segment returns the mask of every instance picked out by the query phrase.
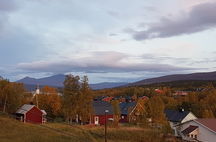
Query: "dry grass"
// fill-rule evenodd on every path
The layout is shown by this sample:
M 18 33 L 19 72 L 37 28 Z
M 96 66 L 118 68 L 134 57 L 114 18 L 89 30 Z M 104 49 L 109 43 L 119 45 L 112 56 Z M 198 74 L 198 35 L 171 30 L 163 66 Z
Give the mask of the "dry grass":
M 56 123 L 48 123 L 44 125 L 38 125 L 19 122 L 16 120 L 0 115 L 0 142 L 104 142 L 104 127 L 98 126 L 100 127 L 94 127 L 86 125 L 87 126 L 79 126 L 73 125 L 71 126 L 66 124 Z M 160 137 L 160 132 L 153 130 L 148 130 L 140 128 L 134 127 L 121 127 L 117 128 L 108 128 L 108 142 L 163 142 L 161 135 Z

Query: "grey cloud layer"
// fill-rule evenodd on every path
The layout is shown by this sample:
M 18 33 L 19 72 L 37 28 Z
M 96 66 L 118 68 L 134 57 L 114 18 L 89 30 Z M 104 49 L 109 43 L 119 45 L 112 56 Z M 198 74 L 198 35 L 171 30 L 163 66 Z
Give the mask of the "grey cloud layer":
M 174 19 L 168 18 L 163 18 L 157 23 L 152 23 L 147 25 L 147 29 L 145 30 L 138 31 L 134 31 L 133 34 L 134 39 L 139 40 L 151 39 L 156 38 L 164 38 L 169 37 L 186 34 L 190 34 L 202 31 L 216 27 L 216 2 L 211 2 L 213 3 L 206 3 L 197 5 L 193 7 L 192 8 L 190 12 L 185 15 L 182 15 L 183 18 Z
M 190 68 L 179 67 L 167 64 L 159 63 L 147 63 L 143 62 L 139 63 L 127 62 L 125 59 L 129 58 L 129 56 L 118 52 L 96 52 L 91 55 L 91 56 L 83 58 L 71 59 L 64 60 L 60 61 L 43 61 L 28 63 L 20 63 L 18 66 L 19 69 L 44 72 L 52 72 L 56 73 L 62 72 L 60 73 L 71 72 L 125 72 L 142 71 L 158 72 L 177 71 L 181 71 L 188 70 L 192 69 Z

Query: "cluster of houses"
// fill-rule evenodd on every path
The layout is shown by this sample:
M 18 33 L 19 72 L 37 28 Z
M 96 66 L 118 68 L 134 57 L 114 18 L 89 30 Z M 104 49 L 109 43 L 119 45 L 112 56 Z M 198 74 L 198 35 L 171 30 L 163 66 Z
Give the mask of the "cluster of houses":
M 89 123 L 91 124 L 100 125 L 104 125 L 106 119 L 112 121 L 114 120 L 114 113 L 112 103 L 111 105 L 110 101 L 118 98 L 110 97 L 97 97 L 93 102 L 93 112 Z M 38 123 L 42 123 L 46 122 L 46 115 L 47 115 L 45 110 L 41 110 L 37 107 L 35 105 L 29 104 L 25 104 L 19 108 L 16 112 L 15 114 L 17 119 L 23 122 Z M 134 97 L 125 97 L 127 98 L 122 97 L 121 100 L 119 97 L 120 102 L 119 106 L 121 114 L 120 121 L 122 123 L 126 123 L 133 119 L 130 119 L 132 118 L 127 116 L 132 116 L 133 112 L 135 109 L 137 104 L 133 98 Z M 142 96 L 144 97 L 139 97 L 142 99 L 148 99 L 148 97 Z
M 174 131 L 175 136 L 178 137 L 179 137 L 186 141 L 203 142 L 215 142 L 216 140 L 216 119 L 212 119 L 206 118 L 207 119 L 201 118 L 197 118 L 193 113 L 189 111 L 184 111 L 183 109 L 181 110 L 165 110 L 165 114 L 169 122 L 171 127 Z
M 176 137 L 180 137 L 182 139 L 186 141 L 209 142 L 216 142 L 216 119 L 202 119 L 198 118 L 191 112 L 182 110 L 165 110 L 164 112 Z M 108 121 L 114 121 L 114 112 L 112 104 L 111 105 L 110 101 L 115 98 L 111 97 L 101 97 L 103 98 L 98 98 L 93 101 L 93 113 L 90 119 L 90 124 L 99 125 L 104 125 L 108 119 Z M 34 105 L 26 104 L 17 110 L 16 115 L 19 120 L 23 122 L 38 123 L 46 123 L 46 114 L 45 110 L 41 110 Z M 119 123 L 126 123 L 131 122 L 136 119 L 137 114 L 136 109 L 139 104 L 131 98 L 127 99 L 122 99 L 119 104 L 120 112 L 120 118 Z M 148 99 L 148 97 L 144 96 L 140 99 Z

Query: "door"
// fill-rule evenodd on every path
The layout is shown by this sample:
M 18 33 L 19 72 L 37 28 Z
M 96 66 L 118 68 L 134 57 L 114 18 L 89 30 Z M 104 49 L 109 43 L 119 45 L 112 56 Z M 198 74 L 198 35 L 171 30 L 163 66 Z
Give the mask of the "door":
M 94 118 L 95 121 L 94 121 L 97 126 L 99 123 L 99 118 L 100 117 L 96 116 Z

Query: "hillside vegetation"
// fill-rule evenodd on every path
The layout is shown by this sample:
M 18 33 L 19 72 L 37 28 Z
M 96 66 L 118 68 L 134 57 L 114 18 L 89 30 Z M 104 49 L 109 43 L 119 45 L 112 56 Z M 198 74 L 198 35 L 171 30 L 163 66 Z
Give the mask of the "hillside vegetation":
M 1 125 L 0 134 L 0 141 L 3 142 L 59 142 L 104 142 L 104 131 L 103 127 L 94 127 L 84 126 L 70 125 L 58 123 L 53 123 L 42 125 L 31 124 L 19 122 L 7 116 L 0 115 L 0 127 Z M 111 142 L 161 142 L 165 140 L 161 139 L 159 131 L 145 129 L 134 127 L 122 127 L 118 128 L 108 128 L 108 141 Z

